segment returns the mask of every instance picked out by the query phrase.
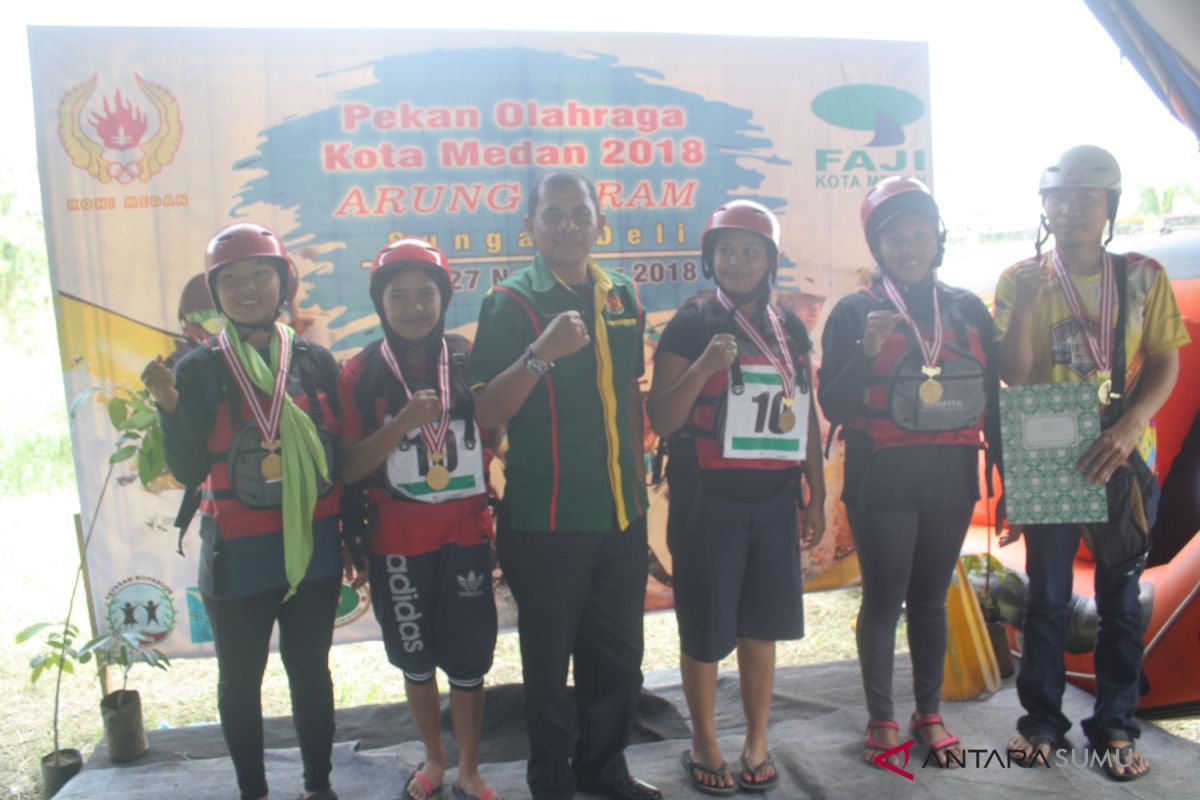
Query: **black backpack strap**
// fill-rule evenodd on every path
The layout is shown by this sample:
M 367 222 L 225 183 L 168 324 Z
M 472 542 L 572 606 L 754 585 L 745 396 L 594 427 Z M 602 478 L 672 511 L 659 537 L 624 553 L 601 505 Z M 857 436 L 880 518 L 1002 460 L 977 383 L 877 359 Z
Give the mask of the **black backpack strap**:
M 472 450 L 476 447 L 476 443 L 475 425 L 473 403 L 471 403 L 471 411 L 465 418 L 464 423 L 464 445 L 468 450 Z M 452 354 L 452 362 L 455 369 L 459 374 L 465 372 L 467 365 L 467 353 L 459 351 Z
M 320 369 L 310 356 L 307 342 L 297 337 L 294 341 L 295 357 L 294 361 L 302 390 L 308 398 L 309 404 L 308 414 L 318 429 L 323 428 L 324 414 L 320 401 L 318 376 L 312 374 Z
M 664 469 L 666 460 L 668 453 L 668 445 L 666 437 L 659 437 L 656 445 L 652 462 L 651 486 L 657 486 L 661 484 L 665 475 Z
M 185 556 L 182 545 L 186 532 L 200 505 L 202 497 L 202 490 L 200 484 L 185 486 L 184 491 L 174 524 L 178 528 L 177 545 L 177 554 Z

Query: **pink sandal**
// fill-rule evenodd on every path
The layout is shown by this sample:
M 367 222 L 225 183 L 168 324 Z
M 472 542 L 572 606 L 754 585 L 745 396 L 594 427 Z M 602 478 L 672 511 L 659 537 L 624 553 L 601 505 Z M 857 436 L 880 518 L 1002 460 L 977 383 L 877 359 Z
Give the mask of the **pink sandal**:
M 952 734 L 940 740 L 928 744 L 918 733 L 919 729 L 933 725 L 941 725 L 945 728 L 943 716 L 935 714 L 919 717 L 914 713 L 909 729 L 912 736 L 925 744 L 934 753 L 936 762 L 940 768 L 949 768 L 951 756 L 947 752 L 953 745 L 960 744 L 959 738 Z M 966 765 L 955 760 L 955 764 L 962 766 Z
M 872 731 L 878 729 L 885 729 L 900 730 L 899 724 L 893 720 L 869 720 L 867 728 L 867 734 L 864 740 L 864 746 L 869 749 L 875 751 L 874 755 L 863 758 L 867 763 L 882 769 L 885 768 L 877 762 L 877 758 L 881 755 L 895 749 L 896 745 L 890 745 L 879 741 L 873 738 Z

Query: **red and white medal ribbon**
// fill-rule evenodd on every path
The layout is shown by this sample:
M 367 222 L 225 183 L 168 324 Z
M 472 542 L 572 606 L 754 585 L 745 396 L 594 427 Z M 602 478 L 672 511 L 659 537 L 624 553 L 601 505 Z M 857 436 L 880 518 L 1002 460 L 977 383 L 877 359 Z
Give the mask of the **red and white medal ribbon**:
M 719 304 L 733 313 L 734 318 L 740 328 L 780 375 L 784 397 L 790 407 L 795 395 L 797 372 L 789 350 L 780 318 L 769 304 L 766 307 L 766 314 L 774 336 L 779 345 L 782 361 L 775 353 L 753 325 L 718 286 L 716 290 L 716 298 Z
M 445 444 L 450 425 L 450 362 L 447 344 L 443 337 L 437 367 L 437 389 L 441 404 L 441 415 L 436 424 L 430 423 L 421 425 L 422 436 L 428 451 L 432 456 L 441 457 L 445 451 Z M 411 401 L 413 393 L 405 379 L 396 357 L 385 338 L 381 348 L 383 359 L 400 383 Z
M 1102 255 L 1102 272 L 1099 308 L 1099 335 L 1093 335 L 1087 325 L 1087 318 L 1084 312 L 1079 294 L 1056 250 L 1052 257 L 1054 272 L 1071 312 L 1080 325 L 1086 343 L 1098 372 L 1105 376 L 1111 371 L 1111 365 L 1113 345 L 1113 302 L 1116 291 L 1115 271 L 1111 256 L 1106 250 Z
M 219 348 L 249 408 L 264 443 L 273 447 L 278 439 L 279 429 L 286 393 L 287 381 L 292 353 L 292 343 L 288 331 L 282 323 L 275 322 L 275 332 L 280 338 L 279 361 L 269 402 L 269 408 L 265 413 L 255 387 L 224 330 L 218 336 Z
M 931 370 L 937 367 L 940 358 L 944 340 L 943 322 L 940 313 L 940 303 L 935 283 L 933 290 L 933 339 L 930 343 L 921 332 L 907 306 L 902 294 L 888 276 L 884 275 L 882 282 L 885 293 L 913 332 L 921 350 L 924 366 Z

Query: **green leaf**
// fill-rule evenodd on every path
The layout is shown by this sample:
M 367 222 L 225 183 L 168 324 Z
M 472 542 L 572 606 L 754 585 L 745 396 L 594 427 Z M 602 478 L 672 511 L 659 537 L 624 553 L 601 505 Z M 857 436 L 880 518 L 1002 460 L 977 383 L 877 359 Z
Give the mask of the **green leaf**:
M 127 419 L 128 411 L 126 402 L 118 397 L 112 397 L 107 404 L 107 408 L 110 420 L 113 426 L 119 430 L 124 430 Z
M 144 430 L 154 424 L 157 420 L 157 414 L 149 409 L 143 408 L 135 411 L 129 418 L 127 427 L 134 429 Z
M 143 486 L 148 485 L 160 476 L 162 472 L 162 464 L 155 458 L 153 453 L 142 448 L 138 453 L 137 463 L 139 479 Z
M 60 665 L 63 672 L 73 674 L 74 672 L 74 667 L 73 663 L 69 660 L 60 660 Z
M 79 650 L 80 654 L 86 654 L 104 647 L 110 636 L 107 634 L 97 636 L 86 643 Z
M 32 664 L 31 679 L 31 683 L 36 684 L 37 681 L 49 665 L 48 660 L 44 657 L 39 657 L 39 659 L 35 659 Z
M 52 623 L 40 622 L 32 625 L 24 629 L 17 634 L 15 638 L 15 643 L 20 644 L 28 640 L 42 631 L 48 628 L 56 627 Z
M 74 418 L 80 407 L 93 396 L 100 391 L 99 387 L 90 387 L 76 395 L 72 400 L 69 407 L 69 417 Z
M 138 448 L 131 445 L 126 445 L 113 453 L 109 458 L 109 463 L 114 464 L 127 460 L 138 453 Z

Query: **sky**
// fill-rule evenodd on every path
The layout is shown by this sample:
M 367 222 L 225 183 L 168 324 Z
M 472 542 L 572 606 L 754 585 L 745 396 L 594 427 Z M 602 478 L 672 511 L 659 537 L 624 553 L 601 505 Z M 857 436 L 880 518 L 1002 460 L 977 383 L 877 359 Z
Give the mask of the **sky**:
M 25 25 L 111 26 L 393 28 L 399 37 L 419 29 L 473 29 L 623 31 L 927 41 L 930 45 L 931 105 L 936 194 L 951 231 L 1030 228 L 1037 224 L 1037 181 L 1041 168 L 1069 146 L 1086 142 L 1106 147 L 1118 157 L 1124 171 L 1125 201 L 1121 214 L 1134 213 L 1140 186 L 1162 187 L 1188 180 L 1200 189 L 1200 157 L 1195 136 L 1170 116 L 1080 0 L 1008 0 L 996 3 L 868 0 L 765 2 L 746 4 L 747 14 L 730 14 L 730 4 L 671 0 L 608 0 L 603 3 L 485 2 L 397 3 L 385 4 L 346 0 L 330 5 L 252 3 L 210 0 L 200 3 L 130 2 L 102 4 L 51 0 L 40 4 L 9 4 L 0 27 L 0 95 L 5 121 L 0 127 L 0 176 L 15 183 L 23 197 L 36 196 L 36 155 L 31 109 Z

